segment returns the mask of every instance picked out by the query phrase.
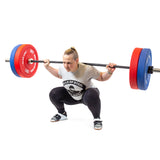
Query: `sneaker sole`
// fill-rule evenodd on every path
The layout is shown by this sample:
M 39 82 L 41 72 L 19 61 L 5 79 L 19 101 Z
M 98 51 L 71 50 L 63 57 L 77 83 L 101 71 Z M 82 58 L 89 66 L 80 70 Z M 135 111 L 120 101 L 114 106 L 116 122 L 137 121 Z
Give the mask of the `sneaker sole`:
M 60 120 L 54 121 L 50 120 L 50 122 L 55 122 L 64 121 L 68 119 L 63 119 L 65 120 Z
M 93 128 L 96 130 L 101 130 L 103 128 Z

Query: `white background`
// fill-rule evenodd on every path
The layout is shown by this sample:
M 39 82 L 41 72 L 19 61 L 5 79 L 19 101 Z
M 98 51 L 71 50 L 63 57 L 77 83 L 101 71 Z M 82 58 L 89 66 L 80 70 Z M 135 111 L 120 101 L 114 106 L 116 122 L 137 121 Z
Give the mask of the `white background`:
M 112 62 L 122 65 L 130 65 L 130 58 L 134 47 L 151 48 L 153 55 L 153 65 L 159 68 L 160 49 L 159 45 L 160 33 L 160 4 L 158 0 L 77 0 L 16 0 L 1 0 L 0 3 L 0 66 L 1 77 L 0 90 L 0 156 L 0 160 L 8 160 L 12 159 L 21 160 L 30 160 L 35 159 L 39 160 L 64 159 L 76 160 L 89 159 L 94 160 L 98 159 L 103 160 L 160 160 L 160 104 L 159 106 L 160 75 L 155 73 L 151 78 L 150 84 L 147 91 L 131 90 L 129 84 L 129 70 L 117 69 L 111 79 L 105 82 L 100 82 L 94 81 L 95 85 L 100 89 L 102 105 L 101 117 L 103 120 L 103 128 L 100 132 L 93 129 L 93 119 L 91 113 L 85 105 L 66 106 L 69 121 L 55 123 L 51 123 L 50 119 L 57 111 L 50 101 L 48 95 L 52 88 L 62 85 L 62 81 L 57 79 L 47 72 L 41 63 L 34 77 L 27 79 L 19 78 L 13 75 L 8 64 L 4 62 L 5 58 L 9 58 L 12 48 L 18 44 L 33 44 L 39 53 L 39 59 L 61 60 L 63 52 L 73 45 L 78 51 L 80 56 L 80 61 L 85 62 L 107 63 Z M 105 68 L 99 67 L 98 70 L 105 71 Z M 56 68 L 59 65 L 52 65 Z

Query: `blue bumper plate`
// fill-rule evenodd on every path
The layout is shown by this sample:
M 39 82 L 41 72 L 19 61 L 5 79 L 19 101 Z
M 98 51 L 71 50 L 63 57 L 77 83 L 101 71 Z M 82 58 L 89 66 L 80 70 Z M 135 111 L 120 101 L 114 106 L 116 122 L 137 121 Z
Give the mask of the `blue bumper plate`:
M 150 79 L 151 74 L 148 73 L 148 67 L 151 66 L 152 66 L 152 54 L 150 49 L 142 49 L 139 59 L 138 65 L 137 76 L 137 80 L 138 88 L 141 90 L 146 90 L 148 87 L 150 80 Z

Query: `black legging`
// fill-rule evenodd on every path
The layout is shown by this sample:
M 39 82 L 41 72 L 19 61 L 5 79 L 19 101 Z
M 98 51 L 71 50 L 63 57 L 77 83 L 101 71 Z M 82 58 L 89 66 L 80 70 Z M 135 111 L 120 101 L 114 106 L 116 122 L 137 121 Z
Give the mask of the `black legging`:
M 52 89 L 49 95 L 51 101 L 55 106 L 57 109 L 59 113 L 63 114 L 65 111 L 64 104 L 73 105 L 77 104 L 82 103 L 88 106 L 88 107 L 92 113 L 94 118 L 100 118 L 101 100 L 100 102 L 99 94 L 99 90 L 96 88 L 90 88 L 85 91 L 83 95 L 82 100 L 75 100 L 72 98 L 64 87 L 59 87 Z

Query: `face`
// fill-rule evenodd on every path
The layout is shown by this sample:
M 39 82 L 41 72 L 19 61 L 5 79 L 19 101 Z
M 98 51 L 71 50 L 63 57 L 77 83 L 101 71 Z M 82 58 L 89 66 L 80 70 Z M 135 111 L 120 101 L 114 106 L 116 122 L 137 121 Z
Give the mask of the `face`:
M 65 68 L 67 71 L 68 72 L 75 72 L 77 70 L 78 66 L 79 59 L 78 61 L 78 59 L 74 60 L 73 57 L 73 55 L 63 55 L 63 64 Z

